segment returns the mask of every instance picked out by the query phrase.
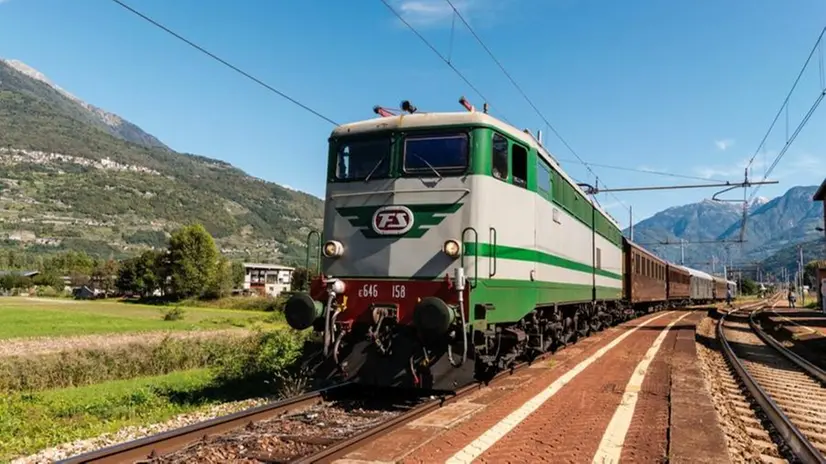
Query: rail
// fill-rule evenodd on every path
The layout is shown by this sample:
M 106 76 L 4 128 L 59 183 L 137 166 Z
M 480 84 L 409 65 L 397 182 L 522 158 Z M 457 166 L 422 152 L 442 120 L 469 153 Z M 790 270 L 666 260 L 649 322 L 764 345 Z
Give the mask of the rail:
M 721 315 L 717 327 L 717 336 L 723 349 L 724 356 L 740 378 L 748 391 L 766 414 L 770 421 L 777 430 L 791 450 L 800 460 L 806 463 L 826 463 L 823 456 L 819 452 L 800 431 L 750 374 L 727 340 L 723 328 L 726 317 L 742 309 L 751 309 L 751 304 Z M 777 351 L 785 356 L 788 350 L 782 348 Z M 779 344 L 768 344 L 777 349 Z
M 273 417 L 284 412 L 313 404 L 323 400 L 324 396 L 338 390 L 350 387 L 351 382 L 341 384 L 307 393 L 296 397 L 263 405 L 169 431 L 93 451 L 66 459 L 59 462 L 68 464 L 85 463 L 115 463 L 143 461 L 150 457 L 162 455 L 177 450 L 190 443 L 206 436 L 216 434 L 240 427 L 251 422 Z
M 812 377 L 816 379 L 826 388 L 826 372 L 787 348 L 763 330 L 761 326 L 755 319 L 756 315 L 763 312 L 762 308 L 751 313 L 749 317 L 749 324 L 751 328 L 763 342 L 770 346 L 785 356 L 789 360 L 794 363 Z

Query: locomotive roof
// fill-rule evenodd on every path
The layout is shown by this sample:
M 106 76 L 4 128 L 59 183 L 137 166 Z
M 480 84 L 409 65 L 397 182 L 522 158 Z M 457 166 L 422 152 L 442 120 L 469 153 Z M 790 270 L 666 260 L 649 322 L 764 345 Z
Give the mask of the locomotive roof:
M 565 173 L 559 162 L 536 140 L 532 134 L 527 133 L 488 114 L 477 111 L 461 111 L 459 112 L 426 112 L 410 114 L 404 114 L 388 117 L 380 117 L 339 125 L 331 132 L 331 137 L 363 134 L 393 130 L 465 125 L 474 126 L 491 126 L 513 138 L 535 149 L 564 178 L 616 227 L 620 228 L 618 222 L 580 188 L 574 180 Z

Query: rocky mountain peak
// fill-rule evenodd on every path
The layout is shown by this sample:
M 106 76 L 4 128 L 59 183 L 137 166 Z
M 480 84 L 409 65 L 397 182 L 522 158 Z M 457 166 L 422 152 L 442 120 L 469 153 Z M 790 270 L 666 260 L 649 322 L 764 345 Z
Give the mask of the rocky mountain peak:
M 31 66 L 19 60 L 13 59 L 0 59 L 4 63 L 13 69 L 28 77 L 47 85 L 85 110 L 96 120 L 109 127 L 111 132 L 116 136 L 130 142 L 150 147 L 167 148 L 164 144 L 132 123 L 113 113 L 104 110 L 88 103 L 77 97 L 54 83 L 43 73 Z

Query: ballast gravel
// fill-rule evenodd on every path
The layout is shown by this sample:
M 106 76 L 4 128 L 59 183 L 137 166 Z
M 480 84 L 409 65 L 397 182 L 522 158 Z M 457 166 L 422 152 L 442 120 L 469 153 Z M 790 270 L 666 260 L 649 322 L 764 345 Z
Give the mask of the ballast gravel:
M 725 435 L 730 459 L 732 463 L 749 463 L 786 462 L 780 449 L 770 441 L 769 432 L 764 430 L 761 424 L 763 418 L 747 405 L 745 399 L 738 383 L 721 352 L 716 335 L 716 320 L 705 316 L 696 328 L 697 340 L 696 345 L 700 368 L 703 373 L 705 385 L 711 395 L 720 426 Z
M 193 412 L 180 415 L 166 422 L 142 426 L 132 426 L 126 427 L 114 433 L 109 433 L 90 439 L 85 439 L 59 445 L 55 447 L 42 450 L 36 454 L 15 459 L 10 463 L 15 464 L 50 463 L 91 451 L 179 428 L 264 404 L 274 399 L 262 397 L 216 405 Z

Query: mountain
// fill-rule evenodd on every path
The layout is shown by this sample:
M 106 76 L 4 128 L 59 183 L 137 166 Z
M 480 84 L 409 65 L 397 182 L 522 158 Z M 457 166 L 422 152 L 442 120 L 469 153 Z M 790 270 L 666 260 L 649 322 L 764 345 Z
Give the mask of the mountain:
M 180 225 L 191 222 L 202 222 L 227 254 L 257 260 L 303 258 L 307 231 L 321 227 L 323 204 L 317 197 L 253 177 L 225 162 L 191 154 L 177 153 L 129 121 L 82 101 L 54 84 L 40 72 L 18 61 L 3 59 L 0 63 L 0 235 L 5 247 L 20 247 L 43 252 L 65 249 L 80 249 L 99 256 L 128 255 L 148 247 L 162 245 L 168 233 Z
M 784 247 L 768 258 L 761 262 L 761 267 L 765 272 L 773 274 L 777 276 L 781 275 L 781 270 L 785 268 L 793 278 L 796 271 L 800 255 L 800 248 L 802 248 L 803 261 L 804 265 L 814 260 L 823 259 L 826 257 L 826 243 L 821 232 L 821 236 L 815 239 Z
M 822 205 L 811 200 L 818 186 L 798 186 L 790 189 L 783 195 L 773 199 L 757 198 L 747 207 L 744 227 L 742 204 L 704 200 L 700 202 L 669 208 L 639 223 L 634 226 L 634 239 L 666 259 L 680 263 L 684 252 L 686 265 L 709 271 L 721 271 L 724 263 L 737 264 L 758 263 L 788 247 L 815 239 L 819 233 L 815 229 L 820 223 L 822 216 Z M 696 243 L 683 245 L 681 253 L 680 239 Z M 742 235 L 744 242 L 738 243 Z
M 79 119 L 89 123 L 100 129 L 126 141 L 149 147 L 169 148 L 163 143 L 134 124 L 121 118 L 117 115 L 106 111 L 85 102 L 53 83 L 44 75 L 35 69 L 18 60 L 2 60 L 8 67 L 12 68 L 27 77 L 45 84 L 55 92 L 38 92 L 44 88 L 32 85 L 33 83 L 11 73 L 3 76 L 10 87 L 14 87 L 31 95 L 38 95 L 46 98 L 52 103 L 59 107 L 67 107 L 71 110 L 78 110 L 70 105 L 66 105 L 65 99 L 69 100 L 82 109 L 78 115 Z

